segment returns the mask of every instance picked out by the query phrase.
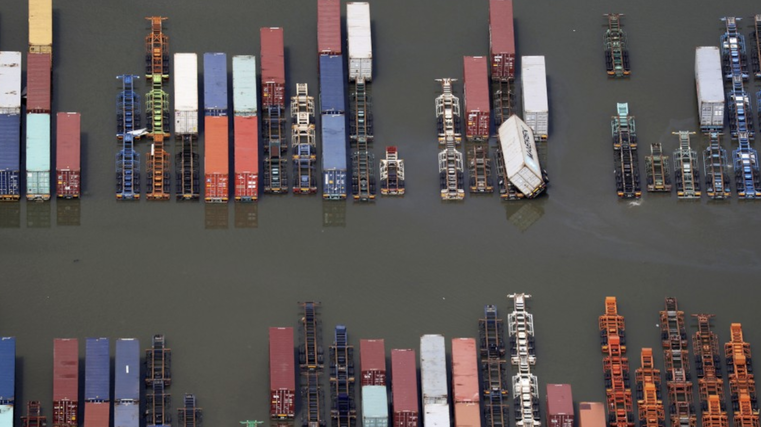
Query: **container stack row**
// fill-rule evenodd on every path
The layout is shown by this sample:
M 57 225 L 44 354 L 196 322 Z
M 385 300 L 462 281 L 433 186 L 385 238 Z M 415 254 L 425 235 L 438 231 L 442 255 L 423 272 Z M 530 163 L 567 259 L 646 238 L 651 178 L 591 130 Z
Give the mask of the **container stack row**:
M 139 427 L 141 418 L 140 410 L 140 385 L 141 379 L 140 344 L 137 339 L 132 338 L 128 339 L 117 339 L 115 348 L 114 403 L 114 427 Z
M 233 59 L 233 106 L 234 116 L 233 120 L 234 134 L 234 175 L 233 180 L 235 201 L 242 202 L 251 202 L 258 199 L 259 183 L 259 131 L 256 63 L 256 57 L 248 55 L 235 55 Z
M 21 107 L 21 52 L 1 51 L 0 56 L 0 201 L 15 201 L 20 199 L 20 157 Z
M 78 420 L 77 416 L 79 405 L 78 397 L 79 387 L 79 345 L 77 339 L 54 339 L 53 402 L 53 427 L 78 427 Z
M 450 427 L 450 412 L 448 398 L 445 339 L 440 335 L 422 335 L 420 343 L 420 364 L 424 414 L 423 419 L 424 425 L 428 427 Z
M 481 411 L 479 387 L 479 366 L 477 358 L 476 341 L 472 338 L 454 338 L 452 342 L 452 371 L 453 379 L 452 383 L 454 400 L 455 427 L 479 427 L 481 423 Z
M 27 58 L 26 163 L 26 194 L 28 200 L 49 200 L 51 191 L 51 83 L 52 61 L 52 0 L 29 0 L 29 50 Z
M 294 331 L 292 327 L 269 327 L 269 334 L 270 393 L 270 420 L 274 422 L 292 422 L 295 418 L 296 383 L 295 374 L 296 370 L 295 361 Z
M 470 144 L 467 148 L 469 175 L 469 185 L 471 193 L 492 193 L 494 190 L 488 140 L 490 136 L 490 110 L 489 85 L 487 72 L 488 68 L 488 59 L 483 56 L 466 56 L 463 60 L 463 66 L 465 105 L 465 127 L 466 139 Z
M 370 427 L 388 427 L 388 399 L 386 377 L 385 343 L 383 339 L 361 339 L 360 345 L 361 384 L 362 412 L 362 425 Z
M 14 337 L 0 337 L 0 427 L 14 427 L 15 387 L 16 351 L 16 341 Z
M 155 335 L 152 340 L 152 344 L 151 348 L 145 350 L 146 369 L 145 376 L 145 383 L 146 387 L 145 396 L 146 401 L 145 424 L 150 427 L 170 425 L 172 419 L 171 414 L 171 394 L 165 389 L 171 385 L 171 349 L 166 347 L 165 337 L 162 335 Z
M 111 404 L 110 393 L 110 351 L 108 338 L 86 338 L 85 371 L 84 418 L 84 427 L 110 427 Z
M 262 140 L 264 157 L 262 178 L 263 184 L 263 192 L 271 194 L 280 194 L 288 192 L 287 162 L 288 146 L 288 136 L 286 132 L 285 99 L 285 74 L 283 29 L 275 27 L 260 28 L 261 52 L 262 125 Z
M 226 203 L 229 198 L 229 134 L 227 76 L 227 56 L 223 53 L 204 53 L 204 111 L 205 143 L 204 171 L 205 175 L 205 202 L 217 202 Z
M 200 165 L 198 149 L 198 59 L 196 53 L 174 53 L 174 83 L 175 103 L 174 126 L 175 144 L 176 195 L 179 200 L 195 200 L 199 198 L 200 190 Z

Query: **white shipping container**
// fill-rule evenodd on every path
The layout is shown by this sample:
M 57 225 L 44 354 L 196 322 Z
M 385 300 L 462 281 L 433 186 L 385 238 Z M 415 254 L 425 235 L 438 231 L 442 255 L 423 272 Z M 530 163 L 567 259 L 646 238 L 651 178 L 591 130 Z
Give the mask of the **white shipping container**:
M 257 116 L 257 96 L 256 73 L 256 60 L 255 56 L 247 55 L 235 55 L 233 59 L 233 107 L 235 115 L 253 116 Z
M 548 106 L 547 83 L 545 63 L 545 56 L 523 56 L 521 59 L 521 70 L 523 109 L 523 117 L 526 122 L 533 130 L 535 138 L 540 139 L 546 139 L 548 135 L 548 118 L 549 114 Z
M 349 62 L 349 80 L 363 79 L 370 81 L 372 78 L 372 48 L 371 31 L 370 10 L 369 3 L 365 2 L 352 2 L 347 4 L 347 26 L 348 40 Z
M 198 61 L 197 54 L 193 53 L 174 53 L 174 85 L 175 97 L 174 101 L 176 111 L 198 111 Z
M 442 335 L 423 335 L 421 338 L 421 377 L 423 400 L 424 404 L 432 403 L 435 404 L 447 404 L 448 398 L 445 340 Z
M 499 127 L 499 140 L 508 180 L 522 193 L 527 197 L 532 197 L 541 192 L 545 185 L 533 135 L 531 128 L 517 116 L 513 115 Z
M 423 425 L 426 427 L 451 427 L 449 405 L 445 403 L 443 404 L 428 403 L 424 405 L 424 412 Z
M 20 114 L 21 92 L 21 52 L 5 51 L 0 52 L 0 114 Z
M 718 47 L 708 46 L 696 47 L 695 66 L 695 74 L 699 117 L 701 130 L 721 130 L 724 126 L 724 119 L 725 103 L 720 52 Z
M 388 395 L 386 386 L 370 385 L 362 386 L 361 392 L 362 400 L 362 427 L 388 427 Z
M 175 134 L 178 135 L 198 134 L 198 111 L 185 111 L 175 110 Z

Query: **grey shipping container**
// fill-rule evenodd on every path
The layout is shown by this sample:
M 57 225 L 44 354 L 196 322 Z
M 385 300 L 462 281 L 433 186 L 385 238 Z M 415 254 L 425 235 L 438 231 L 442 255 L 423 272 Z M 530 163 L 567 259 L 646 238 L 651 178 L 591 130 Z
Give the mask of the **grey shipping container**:
M 228 104 L 227 79 L 227 58 L 225 53 L 204 53 L 204 102 L 205 114 L 215 116 L 227 114 Z
M 362 419 L 363 427 L 388 427 L 388 401 L 387 390 L 385 386 L 372 385 L 362 386 Z
M 725 103 L 720 48 L 712 46 L 702 46 L 696 48 L 695 61 L 695 73 L 698 109 L 701 131 L 705 132 L 716 131 L 721 132 L 724 126 L 724 117 Z
M 7 170 L 18 171 L 20 163 L 20 124 L 21 116 L 18 114 L 0 114 L 0 170 Z
M 544 56 L 523 56 L 521 59 L 521 74 L 523 102 L 523 118 L 527 124 L 531 127 L 537 140 L 548 138 L 548 127 L 549 117 L 547 80 Z
M 571 384 L 547 384 L 546 404 L 548 424 L 548 427 L 574 427 L 574 409 Z
M 443 335 L 423 335 L 420 341 L 421 377 L 423 400 L 424 405 L 431 404 L 447 404 L 448 400 L 446 357 L 445 341 Z M 427 425 L 427 418 L 423 421 Z
M 116 343 L 115 374 L 114 401 L 127 400 L 138 401 L 140 394 L 140 345 L 138 339 L 119 339 Z
M 320 110 L 323 114 L 328 113 L 342 113 L 346 111 L 345 102 L 344 79 L 343 56 L 333 56 L 321 55 L 320 59 Z
M 2 337 L 0 340 L 0 404 L 13 404 L 15 396 L 15 369 L 16 347 L 16 341 L 15 337 Z
M 342 199 L 346 197 L 347 191 L 347 149 L 346 126 L 346 117 L 342 114 L 321 115 L 322 123 L 322 142 L 323 154 L 322 158 L 323 180 L 323 198 L 328 199 Z
M 119 402 L 114 405 L 114 427 L 140 427 L 140 417 L 139 404 L 136 402 L 123 403 Z
M 86 338 L 86 344 L 85 367 L 85 401 L 106 401 L 110 400 L 110 363 L 109 342 L 109 338 Z

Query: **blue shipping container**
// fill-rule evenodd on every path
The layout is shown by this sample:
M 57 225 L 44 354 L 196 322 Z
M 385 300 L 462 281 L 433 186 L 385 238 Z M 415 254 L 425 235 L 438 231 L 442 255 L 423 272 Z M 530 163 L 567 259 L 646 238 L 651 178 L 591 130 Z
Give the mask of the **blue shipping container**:
M 225 53 L 204 53 L 204 98 L 205 114 L 212 116 L 223 116 L 227 114 L 228 104 L 227 77 L 227 62 Z
M 3 113 L 0 117 L 0 170 L 5 170 L 18 171 L 20 166 L 20 120 L 21 116 L 18 114 L 8 115 Z
M 2 337 L 0 340 L 0 404 L 13 404 L 15 393 L 15 368 L 16 346 L 16 341 L 15 337 Z
M 320 60 L 320 109 L 321 113 L 341 113 L 345 112 L 345 101 L 343 57 L 341 55 L 335 56 L 321 55 Z
M 110 363 L 109 338 L 86 338 L 86 345 L 85 374 L 85 401 L 110 401 L 110 396 L 109 392 L 110 386 Z
M 115 386 L 114 401 L 129 400 L 138 401 L 140 394 L 140 352 L 139 341 L 136 339 L 118 339 L 116 343 L 115 374 Z
M 140 420 L 139 405 L 136 401 L 135 403 L 116 403 L 114 406 L 114 427 L 140 427 Z
M 327 199 L 342 199 L 346 197 L 347 157 L 346 117 L 342 114 L 336 114 L 334 115 L 322 115 L 322 147 L 323 155 L 322 159 L 323 179 L 323 197 Z

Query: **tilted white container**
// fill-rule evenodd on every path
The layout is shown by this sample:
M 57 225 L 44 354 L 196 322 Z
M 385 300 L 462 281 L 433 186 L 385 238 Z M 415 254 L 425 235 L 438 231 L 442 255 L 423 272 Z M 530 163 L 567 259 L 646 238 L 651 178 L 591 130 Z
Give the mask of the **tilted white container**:
M 435 404 L 447 404 L 448 400 L 446 357 L 445 341 L 443 335 L 423 335 L 421 338 L 420 350 L 421 366 L 421 377 L 423 400 L 424 404 L 432 403 Z
M 196 53 L 176 53 L 174 56 L 174 71 L 175 131 L 175 135 L 190 134 L 198 134 L 198 58 Z
M 514 114 L 498 128 L 499 140 L 505 166 L 505 170 L 508 180 L 525 196 L 529 198 L 536 196 L 545 188 L 542 172 L 536 148 L 534 136 L 530 127 Z
M 21 94 L 21 52 L 7 51 L 2 51 L 0 54 L 0 114 L 20 114 Z
M 348 40 L 349 62 L 349 77 L 350 81 L 361 79 L 368 81 L 372 80 L 372 46 L 371 33 L 370 10 L 369 2 L 352 2 L 347 4 L 347 26 Z
M 547 81 L 544 56 L 523 56 L 521 59 L 521 71 L 523 110 L 523 118 L 533 131 L 536 139 L 546 139 L 548 135 L 549 112 L 548 107 Z
M 710 46 L 696 47 L 695 64 L 695 73 L 699 120 L 702 131 L 720 131 L 724 128 L 725 102 L 720 51 L 718 47 Z

